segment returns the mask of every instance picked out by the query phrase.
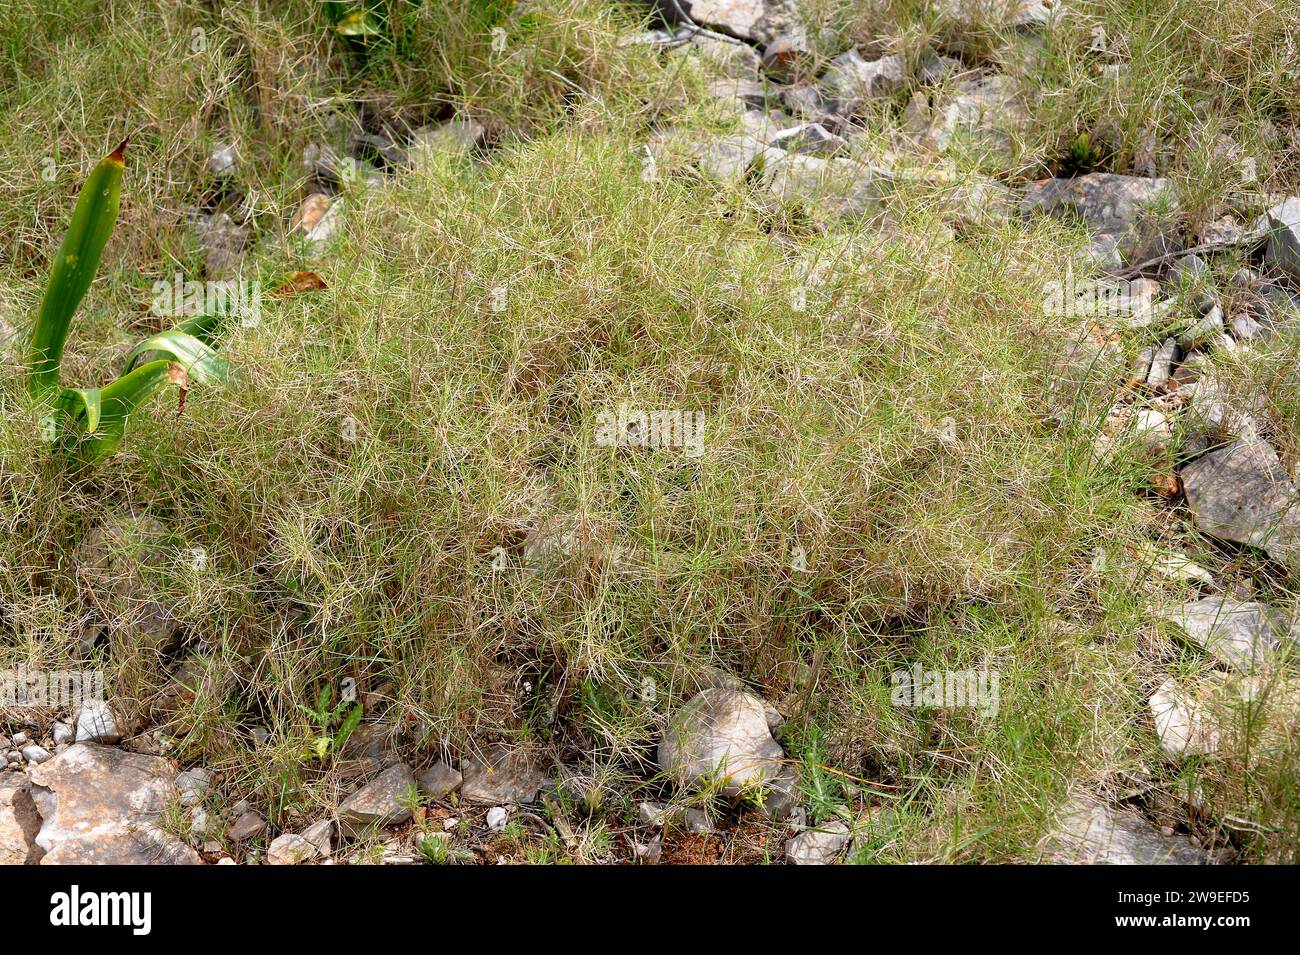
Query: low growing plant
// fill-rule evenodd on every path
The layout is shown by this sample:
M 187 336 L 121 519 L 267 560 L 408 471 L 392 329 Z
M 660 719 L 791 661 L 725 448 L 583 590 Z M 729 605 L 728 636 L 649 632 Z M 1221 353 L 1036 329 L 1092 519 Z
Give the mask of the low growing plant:
M 190 381 L 218 381 L 225 378 L 226 364 L 200 336 L 210 327 L 210 316 L 192 318 L 178 327 L 153 336 L 138 344 L 128 355 L 121 376 L 103 388 L 76 389 L 60 385 L 63 352 L 73 316 L 90 285 L 118 215 L 127 140 L 97 164 L 80 191 L 70 224 L 51 266 L 49 279 L 31 336 L 27 381 L 32 397 L 51 406 L 47 420 L 48 435 L 59 447 L 76 451 L 94 462 L 110 456 L 120 444 L 130 415 L 148 399 L 175 386 L 179 391 L 181 411 Z

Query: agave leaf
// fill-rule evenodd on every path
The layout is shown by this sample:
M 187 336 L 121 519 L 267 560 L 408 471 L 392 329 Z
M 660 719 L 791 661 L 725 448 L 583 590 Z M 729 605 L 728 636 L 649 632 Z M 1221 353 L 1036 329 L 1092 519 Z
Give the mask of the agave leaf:
M 106 242 L 114 227 L 119 209 L 124 154 L 127 143 L 125 139 L 114 151 L 99 162 L 82 187 L 66 234 L 52 262 L 49 279 L 31 338 L 29 365 L 29 389 L 34 396 L 50 395 L 57 387 L 63 351 L 72 318 L 94 277 Z
M 84 423 L 84 433 L 94 434 L 98 428 L 101 416 L 102 405 L 101 390 L 97 388 L 87 389 L 62 388 L 59 395 L 58 405 L 75 421 Z
M 179 329 L 173 329 L 153 336 L 137 344 L 128 355 L 125 364 L 125 371 L 130 372 L 143 359 L 153 360 L 159 357 L 168 358 L 180 364 L 189 376 L 201 384 L 218 383 L 224 382 L 228 372 L 228 363 L 210 347 L 197 337 Z
M 143 402 L 173 386 L 180 388 L 182 404 L 188 384 L 188 377 L 184 367 L 175 362 L 163 359 L 140 365 L 99 390 L 100 407 L 99 426 L 82 447 L 83 452 L 93 460 L 102 460 L 114 452 L 122 440 L 129 417 Z

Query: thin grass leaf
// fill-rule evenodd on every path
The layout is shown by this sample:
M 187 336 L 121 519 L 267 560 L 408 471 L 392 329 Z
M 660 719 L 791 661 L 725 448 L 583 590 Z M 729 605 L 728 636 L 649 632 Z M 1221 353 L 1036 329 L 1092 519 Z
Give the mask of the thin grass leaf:
M 29 363 L 29 389 L 34 396 L 49 395 L 57 388 L 63 352 L 72 317 L 93 280 L 105 245 L 115 225 L 119 209 L 124 154 L 127 143 L 125 139 L 114 151 L 98 163 L 81 189 L 68 230 L 53 260 L 49 279 L 32 334 Z

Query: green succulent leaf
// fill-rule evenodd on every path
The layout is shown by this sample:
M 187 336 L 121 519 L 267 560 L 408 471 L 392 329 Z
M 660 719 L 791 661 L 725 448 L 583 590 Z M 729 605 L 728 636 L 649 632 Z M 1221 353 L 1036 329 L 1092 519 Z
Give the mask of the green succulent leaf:
M 81 452 L 92 461 L 102 460 L 114 453 L 121 441 L 130 415 L 147 400 L 174 386 L 180 388 L 182 399 L 189 383 L 185 368 L 173 361 L 162 359 L 140 365 L 99 391 L 100 410 L 97 428 L 82 442 Z
M 220 384 L 226 380 L 228 373 L 228 363 L 210 347 L 197 337 L 179 329 L 173 329 L 150 337 L 136 345 L 127 357 L 124 371 L 130 372 L 143 361 L 151 361 L 161 358 L 167 358 L 181 365 L 191 380 L 201 384 Z
M 72 317 L 94 278 L 105 245 L 115 225 L 119 208 L 126 140 L 97 164 L 80 191 L 68 231 L 53 260 L 48 282 L 31 338 L 29 366 L 29 389 L 35 397 L 54 395 L 57 388 L 63 352 Z

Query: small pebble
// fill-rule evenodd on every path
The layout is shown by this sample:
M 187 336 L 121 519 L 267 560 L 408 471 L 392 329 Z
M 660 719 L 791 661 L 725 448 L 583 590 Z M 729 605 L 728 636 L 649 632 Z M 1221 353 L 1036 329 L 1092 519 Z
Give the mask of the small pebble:
M 51 753 L 43 747 L 38 745 L 33 744 L 24 747 L 21 752 L 22 757 L 29 763 L 38 764 L 53 758 Z

